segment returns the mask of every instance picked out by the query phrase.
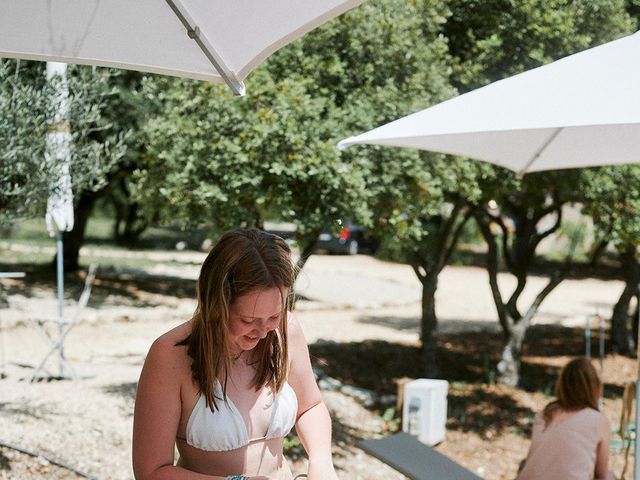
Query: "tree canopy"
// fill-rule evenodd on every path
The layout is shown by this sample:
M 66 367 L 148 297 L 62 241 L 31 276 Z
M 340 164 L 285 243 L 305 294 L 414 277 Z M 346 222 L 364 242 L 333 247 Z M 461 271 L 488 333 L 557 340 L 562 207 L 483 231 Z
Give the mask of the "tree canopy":
M 19 216 L 43 214 L 47 199 L 55 188 L 52 178 L 59 170 L 59 166 L 45 161 L 46 134 L 59 104 L 55 93 L 56 81 L 46 82 L 43 64 L 10 60 L 0 60 L 0 143 L 0 222 L 7 222 Z M 109 84 L 110 72 L 103 69 L 96 70 L 84 67 L 70 67 L 68 73 L 70 96 L 69 121 L 72 139 L 70 164 L 74 191 L 100 188 L 105 182 L 105 173 L 124 152 L 122 144 L 122 133 L 117 132 L 99 139 L 100 134 L 108 127 L 102 116 L 102 109 L 106 98 L 113 93 Z

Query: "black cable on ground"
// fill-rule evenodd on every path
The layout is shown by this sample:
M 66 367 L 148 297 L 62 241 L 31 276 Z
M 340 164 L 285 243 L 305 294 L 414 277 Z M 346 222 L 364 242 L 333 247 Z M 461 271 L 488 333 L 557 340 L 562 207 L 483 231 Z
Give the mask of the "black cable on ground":
M 37 452 L 32 451 L 7 443 L 0 439 L 0 447 L 4 447 L 25 454 L 32 456 L 36 458 L 41 458 L 52 464 L 68 470 L 73 472 L 85 478 L 92 480 L 98 480 L 97 477 L 92 476 L 78 469 L 63 462 L 47 456 L 41 454 Z

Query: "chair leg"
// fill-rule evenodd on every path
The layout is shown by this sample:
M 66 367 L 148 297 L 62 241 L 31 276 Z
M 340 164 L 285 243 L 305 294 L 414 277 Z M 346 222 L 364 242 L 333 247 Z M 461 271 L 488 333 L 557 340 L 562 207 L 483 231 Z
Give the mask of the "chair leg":
M 79 378 L 74 368 L 63 356 L 63 350 L 65 338 L 77 323 L 80 313 L 87 304 L 91 290 L 91 286 L 95 278 L 97 268 L 97 264 L 91 264 L 86 276 L 84 289 L 78 302 L 78 308 L 73 318 L 69 321 L 62 320 L 62 325 L 66 326 L 55 341 L 47 330 L 39 321 L 32 320 L 37 332 L 50 344 L 50 349 L 42 360 L 35 369 L 29 380 L 31 382 L 35 381 L 36 377 L 43 369 L 46 363 L 53 354 L 57 351 L 59 357 L 60 365 L 71 373 L 71 377 L 75 380 Z
M 62 350 L 64 343 L 66 337 L 74 325 L 72 324 L 67 326 L 67 327 L 55 342 L 49 338 L 49 340 L 51 347 L 43 359 L 34 370 L 34 371 L 29 380 L 32 384 L 34 382 L 38 374 L 42 369 L 53 353 L 57 351 L 59 355 L 59 360 L 64 367 L 71 372 L 71 378 L 77 381 L 78 376 L 75 370 L 62 354 Z
M 33 383 L 35 381 L 38 374 L 43 368 L 46 363 L 51 356 L 57 349 L 58 348 L 54 345 L 48 352 L 42 360 L 37 366 L 34 370 L 34 371 L 29 380 L 30 383 Z

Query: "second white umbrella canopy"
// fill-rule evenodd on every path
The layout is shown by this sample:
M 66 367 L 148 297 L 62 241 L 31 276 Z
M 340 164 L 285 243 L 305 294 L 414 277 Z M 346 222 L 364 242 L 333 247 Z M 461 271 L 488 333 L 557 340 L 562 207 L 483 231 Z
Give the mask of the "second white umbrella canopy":
M 259 63 L 279 48 L 330 19 L 359 4 L 362 0 L 65 0 L 0 0 L 0 57 L 106 66 L 227 83 L 237 95 L 245 93 L 242 81 Z
M 359 135 L 340 141 L 341 147 L 359 143 L 409 147 L 470 157 L 490 162 L 522 173 L 534 171 L 636 162 L 640 162 L 640 32 L 564 58 L 549 64 L 488 85 Z

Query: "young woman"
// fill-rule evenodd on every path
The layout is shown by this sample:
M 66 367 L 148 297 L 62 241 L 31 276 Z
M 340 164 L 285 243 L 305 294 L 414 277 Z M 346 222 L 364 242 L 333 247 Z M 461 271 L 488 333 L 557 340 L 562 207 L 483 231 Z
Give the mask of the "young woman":
M 556 393 L 557 399 L 548 404 L 541 413 L 537 415 L 534 424 L 530 449 L 524 466 L 517 480 L 616 480 L 612 472 L 608 470 L 609 441 L 611 429 L 609 421 L 598 409 L 598 400 L 602 391 L 602 385 L 597 373 L 589 359 L 580 357 L 570 361 L 562 370 L 556 384 Z
M 197 305 L 193 318 L 158 338 L 150 348 L 139 381 L 135 406 L 133 440 L 133 470 L 137 480 L 183 479 L 242 480 L 292 479 L 293 475 L 283 454 L 283 439 L 294 425 L 309 458 L 308 480 L 336 480 L 331 454 L 331 422 L 313 374 L 307 345 L 299 324 L 290 313 L 290 301 L 295 275 L 289 247 L 281 238 L 255 229 L 243 229 L 225 233 L 204 261 L 197 285 Z M 180 458 L 175 462 L 174 444 Z

